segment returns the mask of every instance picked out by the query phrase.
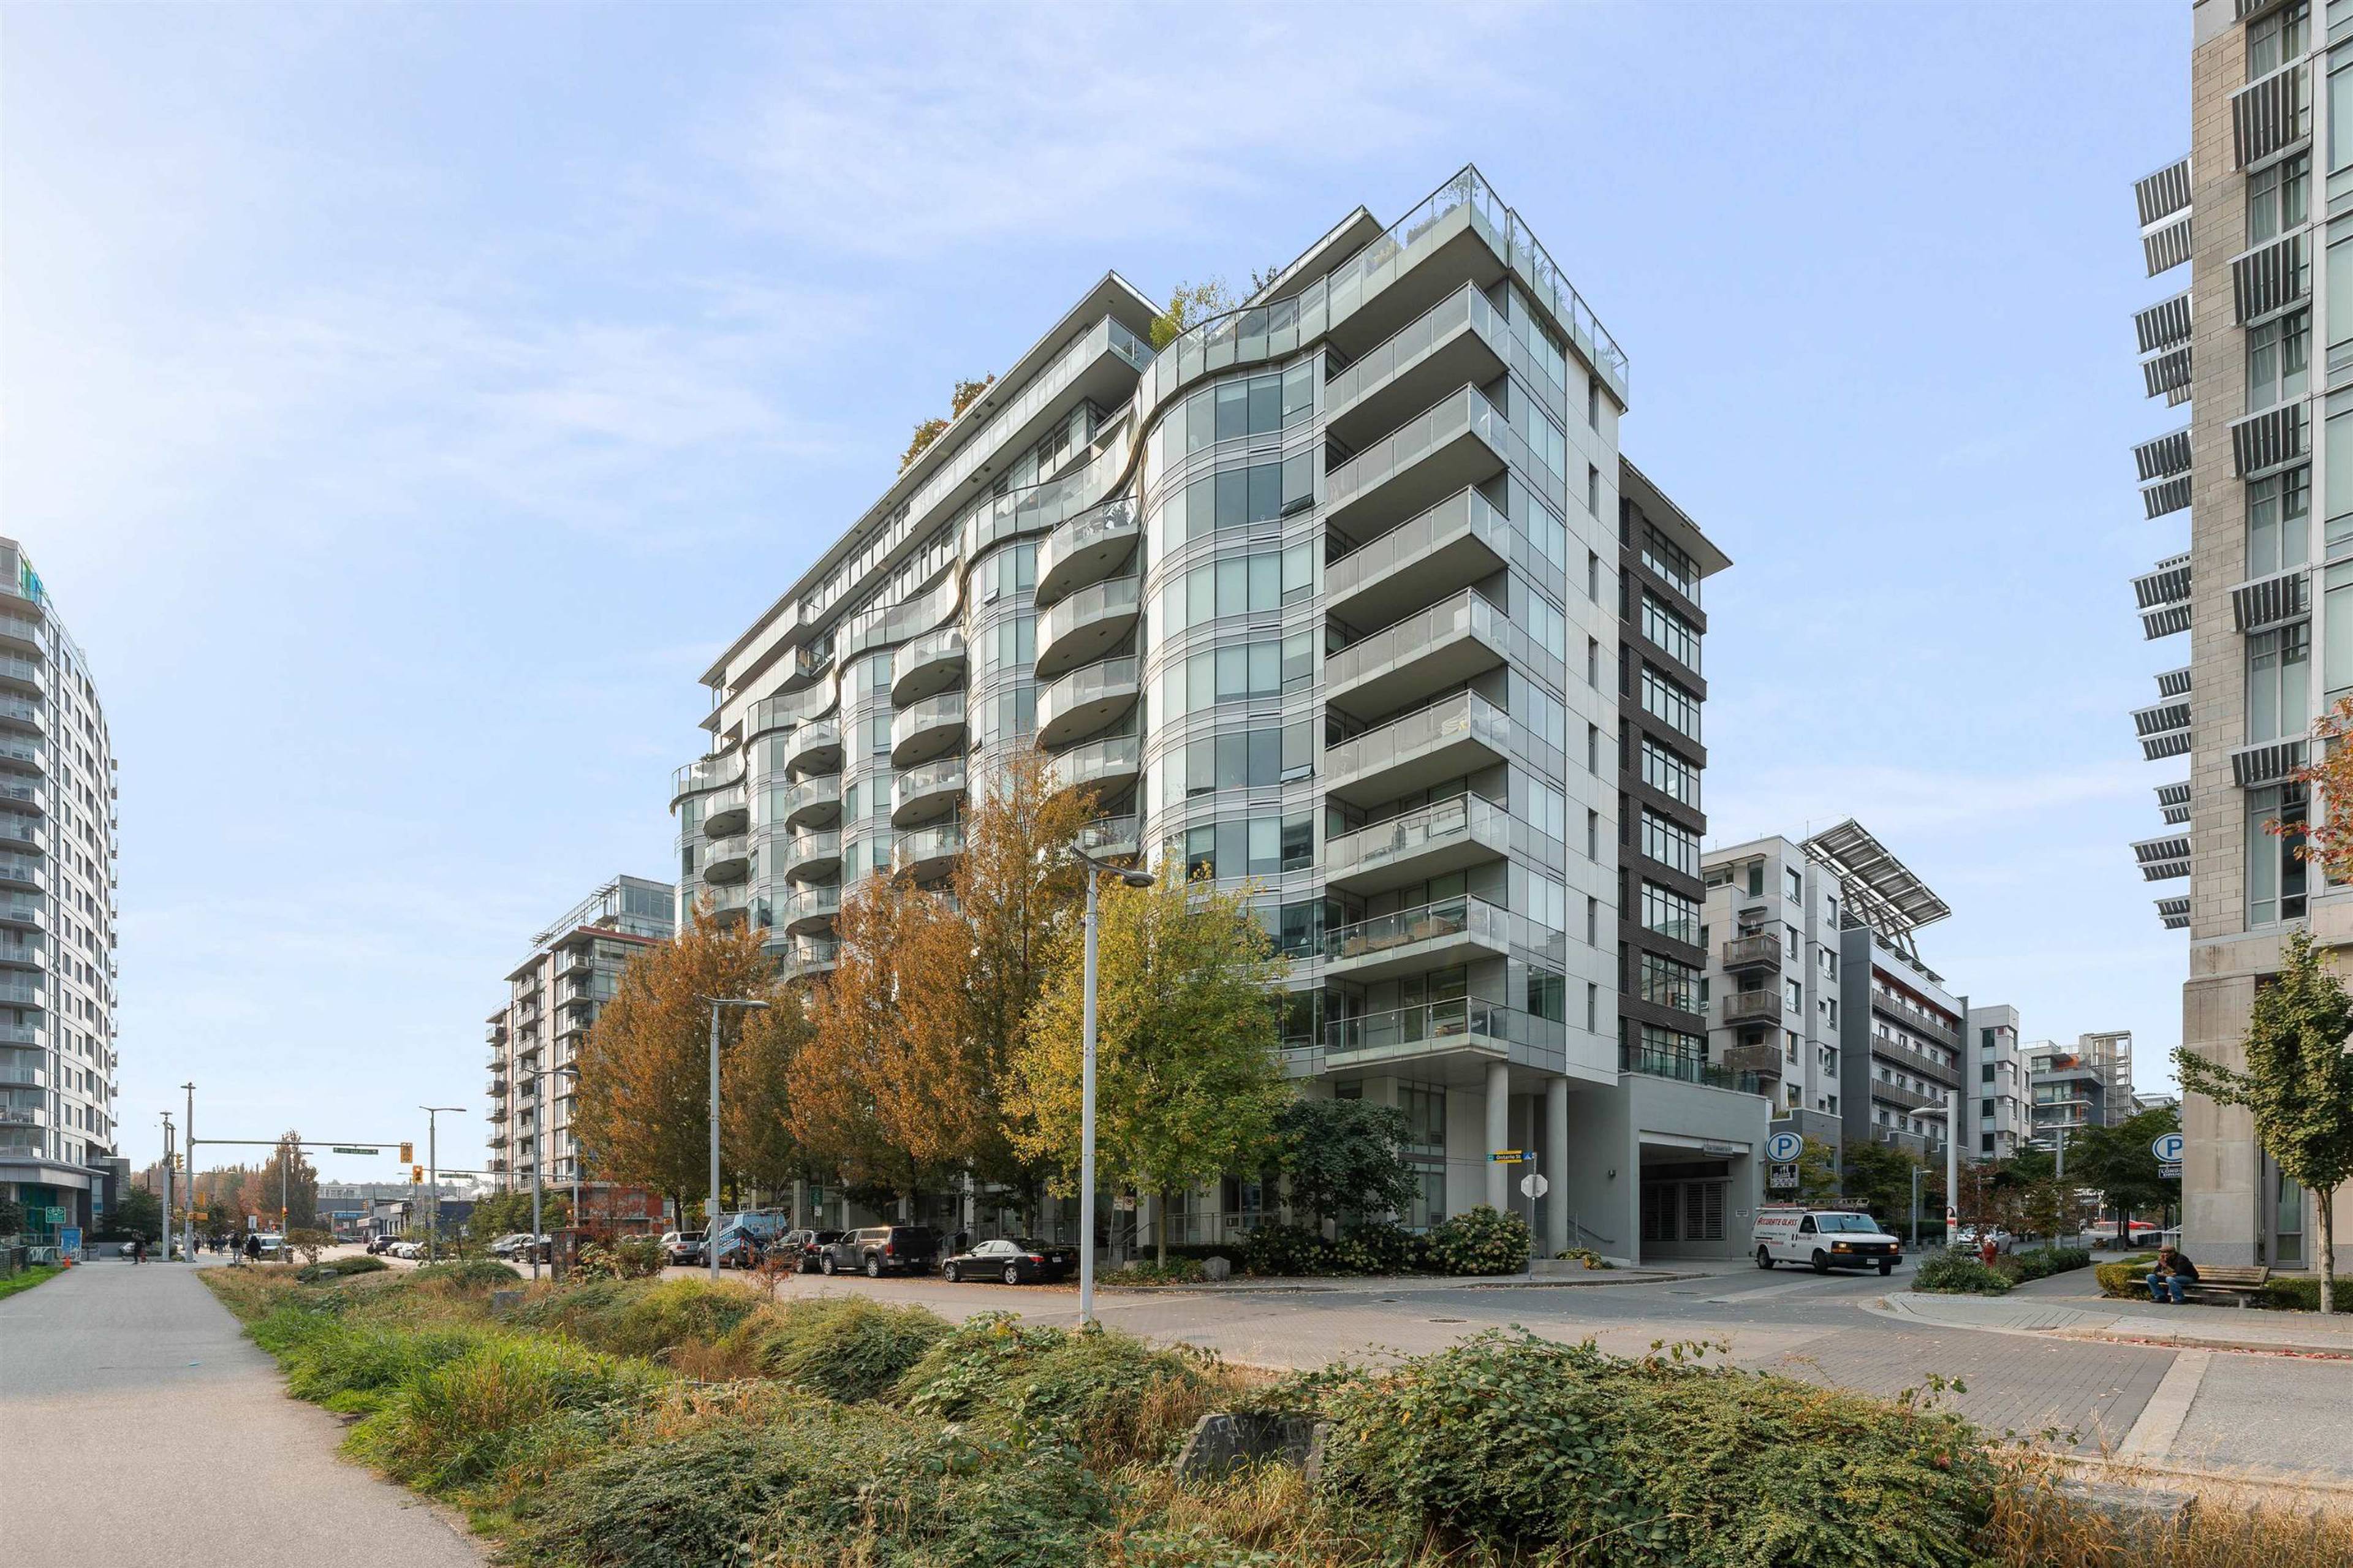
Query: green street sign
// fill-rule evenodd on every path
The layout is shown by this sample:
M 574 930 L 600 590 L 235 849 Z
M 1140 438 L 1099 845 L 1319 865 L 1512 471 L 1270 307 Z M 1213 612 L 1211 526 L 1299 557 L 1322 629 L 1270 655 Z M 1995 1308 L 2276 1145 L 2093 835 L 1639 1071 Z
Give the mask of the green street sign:
M 375 1147 L 337 1146 L 332 1147 L 332 1152 L 337 1154 L 369 1157 L 381 1156 L 382 1149 Z
M 1490 1163 L 1534 1163 L 1534 1152 L 1512 1149 L 1493 1151 L 1489 1157 Z

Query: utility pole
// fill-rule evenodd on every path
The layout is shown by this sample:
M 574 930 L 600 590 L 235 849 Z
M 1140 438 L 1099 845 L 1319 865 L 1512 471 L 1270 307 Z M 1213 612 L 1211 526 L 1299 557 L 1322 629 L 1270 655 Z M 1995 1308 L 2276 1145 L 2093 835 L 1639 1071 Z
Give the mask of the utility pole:
M 174 1164 L 174 1131 L 171 1113 L 167 1110 L 162 1113 L 164 1130 L 164 1171 L 162 1202 L 162 1231 L 166 1240 L 164 1256 L 168 1259 L 168 1238 L 171 1229 Z
M 1149 888 L 1155 883 L 1152 875 L 1102 862 L 1072 846 L 1069 853 L 1082 865 L 1087 883 L 1087 901 L 1084 918 L 1081 1184 L 1081 1313 L 1082 1325 L 1093 1323 L 1095 1170 L 1095 1087 L 1097 1047 L 1097 946 L 1099 928 L 1097 892 L 1098 874 L 1107 871 L 1121 877 L 1131 888 Z
M 438 1135 L 437 1112 L 462 1113 L 464 1108 L 423 1106 L 428 1115 L 428 1184 L 427 1201 L 432 1205 L 427 1234 L 427 1261 L 434 1261 L 437 1258 L 438 1219 Z M 534 1237 L 534 1261 L 536 1253 Z
M 195 1144 L 193 1135 L 193 1092 L 195 1086 L 192 1081 L 181 1085 L 186 1092 L 186 1112 L 184 1124 L 184 1139 L 187 1152 L 188 1179 L 185 1208 L 186 1212 L 184 1256 L 193 1265 L 196 1255 L 195 1243 L 195 1179 L 196 1174 Z
M 704 1247 L 710 1281 L 715 1286 L 721 1278 L 718 1254 L 721 1187 L 721 1067 L 720 1011 L 726 1006 L 748 1010 L 765 1010 L 771 1004 L 761 999 L 704 997 L 712 1010 L 709 1046 L 710 1109 L 709 1117 L 709 1199 Z

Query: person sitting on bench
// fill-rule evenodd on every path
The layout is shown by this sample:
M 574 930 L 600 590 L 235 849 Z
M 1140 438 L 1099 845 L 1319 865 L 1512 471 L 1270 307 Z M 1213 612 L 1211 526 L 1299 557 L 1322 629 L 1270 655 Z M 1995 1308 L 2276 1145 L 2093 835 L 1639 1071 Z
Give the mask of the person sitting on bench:
M 2168 1246 L 2160 1248 L 2155 1269 L 2145 1278 L 2153 1300 L 2156 1304 L 2183 1304 L 2186 1287 L 2197 1282 L 2199 1275 L 2195 1265 L 2176 1248 Z

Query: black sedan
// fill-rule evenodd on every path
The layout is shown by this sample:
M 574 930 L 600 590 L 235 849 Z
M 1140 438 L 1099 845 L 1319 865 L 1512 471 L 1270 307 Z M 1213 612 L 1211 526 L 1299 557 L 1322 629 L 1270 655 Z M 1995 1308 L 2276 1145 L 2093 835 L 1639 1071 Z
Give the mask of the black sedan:
M 942 1265 L 943 1279 L 952 1283 L 964 1279 L 997 1279 L 1008 1285 L 1060 1279 L 1077 1268 L 1078 1258 L 1076 1248 L 1032 1240 L 1002 1238 L 982 1241 L 969 1250 L 948 1257 Z
M 828 1247 L 842 1239 L 848 1233 L 838 1229 L 816 1229 L 804 1228 L 787 1231 L 778 1241 L 777 1247 L 786 1252 L 797 1256 L 797 1272 L 810 1273 L 818 1271 L 820 1254 Z

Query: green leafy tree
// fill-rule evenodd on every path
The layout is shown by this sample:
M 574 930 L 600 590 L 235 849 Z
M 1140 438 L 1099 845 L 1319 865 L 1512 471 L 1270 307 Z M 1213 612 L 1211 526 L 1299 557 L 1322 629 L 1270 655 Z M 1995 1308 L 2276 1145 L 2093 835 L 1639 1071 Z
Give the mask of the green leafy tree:
M 1913 1195 L 1913 1172 L 1922 1169 L 1922 1163 L 1906 1151 L 1894 1144 L 1870 1141 L 1845 1145 L 1841 1186 L 1843 1201 L 1873 1215 L 1883 1226 L 1895 1226 L 1909 1217 Z
M 1288 1184 L 1290 1200 L 1319 1223 L 1348 1214 L 1376 1217 L 1407 1208 L 1419 1192 L 1419 1178 L 1403 1153 L 1411 1126 L 1403 1110 L 1367 1100 L 1300 1097 L 1284 1106 L 1275 1118 L 1276 1161 Z
M 154 1240 L 162 1235 L 164 1219 L 161 1200 L 156 1193 L 133 1185 L 121 1194 L 109 1220 L 110 1229 Z
M 1837 1165 L 1837 1151 L 1828 1144 L 1810 1138 L 1804 1138 L 1798 1162 L 1798 1187 L 1794 1195 L 1795 1202 L 1810 1206 L 1820 1206 L 1832 1202 L 1838 1195 L 1840 1180 Z
M 1167 347 L 1176 338 L 1195 325 L 1236 308 L 1237 303 L 1222 277 L 1214 277 L 1200 284 L 1178 284 L 1172 291 L 1167 305 L 1151 322 L 1151 341 L 1155 353 Z
M 2180 1131 L 2179 1108 L 2166 1105 L 2138 1113 L 2116 1125 L 2084 1127 L 2071 1137 L 2067 1174 L 2077 1184 L 2100 1189 L 2108 1204 L 2116 1209 L 2120 1222 L 2127 1223 L 2137 1212 L 2159 1211 L 2179 1200 L 2179 1180 L 2163 1176 L 2151 1144 L 2160 1136 Z
M 2337 1188 L 2353 1178 L 2353 1057 L 2346 1053 L 2347 1036 L 2353 1031 L 2353 1001 L 2308 931 L 2290 935 L 2279 973 L 2258 986 L 2242 1047 L 2244 1068 L 2232 1068 L 2184 1047 L 2176 1055 L 2184 1090 L 2251 1112 L 2256 1139 L 2283 1173 L 2315 1196 L 2320 1241 L 2320 1310 L 2334 1310 L 2334 1203 Z
M 962 379 L 953 384 L 950 415 L 927 418 L 914 426 L 910 444 L 902 455 L 899 468 L 902 473 L 935 441 L 965 410 L 994 384 L 996 376 L 992 374 L 978 379 Z
M 262 1215 L 266 1228 L 274 1228 L 282 1224 L 287 1230 L 318 1228 L 317 1189 L 318 1173 L 301 1151 L 299 1131 L 290 1130 L 282 1135 L 270 1158 L 258 1173 L 260 1206 L 255 1211 Z
M 470 1244 L 485 1245 L 503 1236 L 532 1231 L 532 1193 L 527 1187 L 492 1194 L 478 1200 L 466 1223 L 465 1235 Z M 543 1190 L 541 1209 L 543 1231 L 552 1232 L 567 1226 L 570 1222 L 569 1194 L 561 1188 L 548 1187 Z
M 1246 889 L 1221 892 L 1166 877 L 1147 889 L 1114 882 L 1102 891 L 1099 917 L 1097 1124 L 1099 1175 L 1105 1184 L 1160 1194 L 1164 1215 L 1179 1192 L 1254 1164 L 1269 1152 L 1277 1117 L 1292 1097 L 1279 1065 L 1278 986 L 1286 966 L 1250 907 Z M 1018 1049 L 1006 1101 L 1014 1121 L 1014 1143 L 1025 1156 L 1060 1168 L 1062 1184 L 1070 1184 L 1079 1162 L 1083 987 L 1083 938 L 1071 931 L 1060 939 L 1034 1027 Z M 1158 1237 L 1159 1261 L 1166 1263 L 1166 1226 Z

